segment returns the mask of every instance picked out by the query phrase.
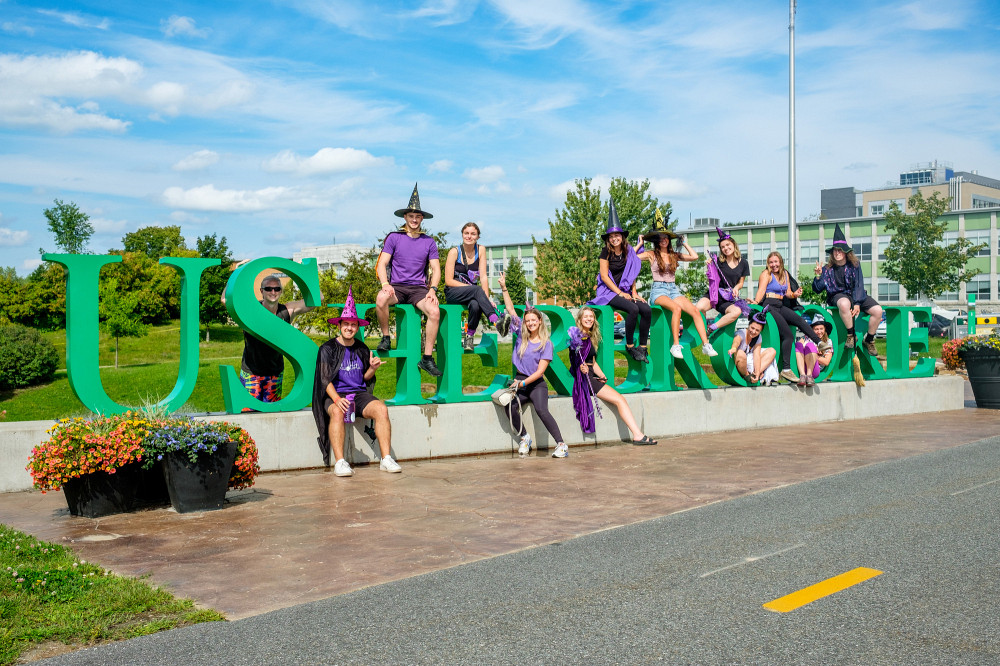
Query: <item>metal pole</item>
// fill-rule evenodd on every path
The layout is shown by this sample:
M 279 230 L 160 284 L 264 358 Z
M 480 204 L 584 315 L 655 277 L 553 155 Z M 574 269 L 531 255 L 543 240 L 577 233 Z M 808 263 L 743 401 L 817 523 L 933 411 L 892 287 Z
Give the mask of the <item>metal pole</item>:
M 790 0 L 789 47 L 789 167 L 788 190 L 788 235 L 789 241 L 787 263 L 788 268 L 794 275 L 798 276 L 798 267 L 796 263 L 796 215 L 795 126 L 795 108 L 794 27 L 796 7 L 796 0 Z

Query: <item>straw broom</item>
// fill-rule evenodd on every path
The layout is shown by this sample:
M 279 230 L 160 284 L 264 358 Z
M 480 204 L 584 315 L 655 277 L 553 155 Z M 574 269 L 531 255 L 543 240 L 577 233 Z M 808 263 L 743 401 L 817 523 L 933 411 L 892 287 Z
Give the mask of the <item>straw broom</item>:
M 852 358 L 853 374 L 853 379 L 857 386 L 861 387 L 866 385 L 865 379 L 862 372 L 860 362 L 856 352 L 855 352 Z

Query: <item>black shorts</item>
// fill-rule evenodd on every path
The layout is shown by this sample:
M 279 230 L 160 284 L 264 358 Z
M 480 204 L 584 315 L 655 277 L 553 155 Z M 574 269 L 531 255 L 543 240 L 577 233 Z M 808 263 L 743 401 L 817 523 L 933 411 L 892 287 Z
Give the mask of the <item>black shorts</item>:
M 880 304 L 870 296 L 867 296 L 865 300 L 860 305 L 860 311 L 867 313 L 874 307 Z M 838 300 L 845 298 L 850 300 L 850 296 L 843 292 L 838 292 L 829 298 L 827 303 L 831 307 L 838 307 Z
M 392 284 L 397 300 L 398 304 L 404 304 L 415 305 L 420 301 L 427 297 L 430 287 L 423 285 Z
M 366 391 L 354 393 L 355 417 L 359 418 L 363 417 L 364 410 L 369 404 L 378 400 L 374 395 Z M 328 396 L 324 402 L 324 412 L 329 413 L 330 407 L 334 405 L 333 400 Z
M 591 371 L 588 376 L 593 393 L 596 395 L 607 383 L 606 379 L 598 377 Z

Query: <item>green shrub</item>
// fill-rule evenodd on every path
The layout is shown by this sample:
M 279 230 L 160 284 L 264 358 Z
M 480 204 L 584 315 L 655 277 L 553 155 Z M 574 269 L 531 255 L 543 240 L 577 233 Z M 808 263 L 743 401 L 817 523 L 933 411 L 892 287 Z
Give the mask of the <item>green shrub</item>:
M 51 381 L 58 365 L 58 354 L 52 343 L 45 339 L 37 330 L 17 324 L 10 324 L 0 327 L 0 389 L 20 388 Z

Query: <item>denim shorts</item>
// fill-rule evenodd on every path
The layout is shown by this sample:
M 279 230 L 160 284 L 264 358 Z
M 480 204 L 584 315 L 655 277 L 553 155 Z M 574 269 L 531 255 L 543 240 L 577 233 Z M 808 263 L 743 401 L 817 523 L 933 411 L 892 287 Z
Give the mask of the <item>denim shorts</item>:
M 657 298 L 664 295 L 668 297 L 672 300 L 682 295 L 675 282 L 656 281 L 653 282 L 648 301 L 651 305 L 654 304 Z

